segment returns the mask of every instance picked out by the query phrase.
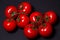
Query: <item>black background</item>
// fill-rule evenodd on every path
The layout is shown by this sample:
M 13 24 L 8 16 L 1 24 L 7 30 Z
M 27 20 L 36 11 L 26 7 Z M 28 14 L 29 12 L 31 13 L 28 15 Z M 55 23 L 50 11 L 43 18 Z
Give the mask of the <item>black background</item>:
M 58 0 L 0 0 L 0 40 L 30 40 L 26 38 L 23 33 L 23 30 L 19 29 L 15 30 L 17 31 L 13 33 L 10 33 L 6 32 L 3 28 L 3 21 L 6 17 L 5 18 L 4 12 L 5 8 L 10 5 L 15 5 L 17 8 L 17 5 L 21 2 L 26 1 L 30 3 L 31 3 L 31 4 L 34 8 L 34 10 L 39 11 L 43 13 L 47 11 L 51 10 L 55 11 L 58 17 L 58 21 L 54 26 L 54 30 L 55 28 L 54 32 L 55 30 L 54 35 L 50 36 L 52 37 L 46 38 L 41 38 L 43 37 L 36 38 L 36 40 L 60 40 L 60 19 L 59 21 L 60 17 L 60 1 Z M 35 40 L 35 39 L 34 39 L 34 40 Z

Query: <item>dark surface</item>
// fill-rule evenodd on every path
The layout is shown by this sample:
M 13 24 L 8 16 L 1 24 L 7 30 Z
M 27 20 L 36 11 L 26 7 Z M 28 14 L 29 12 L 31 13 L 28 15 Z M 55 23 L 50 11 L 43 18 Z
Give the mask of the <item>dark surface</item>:
M 60 1 L 58 0 L 0 0 L 0 40 L 30 40 L 26 38 L 23 33 L 23 30 L 19 29 L 18 28 L 15 32 L 11 33 L 6 32 L 3 28 L 3 24 L 2 24 L 4 19 L 6 18 L 4 14 L 5 7 L 9 6 L 10 5 L 15 5 L 17 8 L 18 3 L 20 2 L 27 1 L 31 3 L 31 4 L 34 8 L 34 10 L 39 11 L 43 13 L 49 10 L 51 10 L 55 11 L 58 17 L 58 20 L 59 18 L 60 19 L 60 8 L 59 4 L 60 6 Z M 54 35 L 50 36 L 52 37 L 46 38 L 38 37 L 33 40 L 60 40 L 60 20 L 59 19 L 58 22 L 54 25 L 54 34 L 53 32 Z

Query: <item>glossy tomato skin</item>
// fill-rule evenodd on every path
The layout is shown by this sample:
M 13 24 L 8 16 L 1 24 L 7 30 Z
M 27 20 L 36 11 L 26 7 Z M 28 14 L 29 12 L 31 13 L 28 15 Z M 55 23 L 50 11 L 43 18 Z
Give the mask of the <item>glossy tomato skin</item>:
M 39 26 L 42 22 L 42 16 L 41 12 L 36 11 L 34 12 L 30 15 L 30 21 L 38 24 Z M 39 20 L 38 18 L 39 16 Z M 37 18 L 36 19 L 36 17 L 37 17 Z
M 43 37 L 47 37 L 51 36 L 51 35 L 53 31 L 52 27 L 50 23 L 44 23 L 44 24 L 39 26 L 39 34 Z
M 38 29 L 34 29 L 33 26 L 35 25 L 31 24 L 27 24 L 29 25 L 25 26 L 24 30 L 24 34 L 27 38 L 32 39 L 36 37 L 37 37 L 38 33 Z
M 17 11 L 16 7 L 11 5 L 12 6 L 7 6 L 5 10 L 5 16 L 8 18 L 15 18 L 17 15 Z
M 45 22 L 49 22 L 50 24 L 54 24 L 56 22 L 57 18 L 57 16 L 55 12 L 53 11 L 49 11 L 45 13 L 44 16 L 44 20 Z M 47 16 L 47 21 L 46 19 Z
M 25 14 L 21 14 L 17 17 L 16 21 L 19 28 L 23 28 L 29 23 L 29 19 L 28 16 L 24 15 Z
M 21 13 L 28 15 L 31 11 L 32 8 L 30 3 L 26 2 L 21 2 L 18 6 L 18 12 Z
M 13 30 L 16 28 L 16 24 L 15 20 L 11 19 L 6 19 L 5 21 L 4 19 L 3 25 L 4 29 L 9 32 L 15 31 Z

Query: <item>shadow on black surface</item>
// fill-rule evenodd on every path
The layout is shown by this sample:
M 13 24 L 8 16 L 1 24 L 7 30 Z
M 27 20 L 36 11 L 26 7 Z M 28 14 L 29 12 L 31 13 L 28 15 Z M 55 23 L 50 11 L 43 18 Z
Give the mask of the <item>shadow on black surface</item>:
M 36 11 L 33 5 L 32 4 L 32 9 L 31 13 L 35 11 Z
M 16 29 L 10 32 L 7 33 L 15 33 L 18 29 L 18 27 L 16 27 Z
M 25 28 L 17 28 L 23 30 Z
M 57 18 L 56 23 L 52 25 L 54 27 L 58 25 L 60 21 L 59 16 L 57 16 Z
M 30 39 L 28 40 L 38 40 L 36 39 L 40 38 L 40 36 L 39 34 L 36 38 Z

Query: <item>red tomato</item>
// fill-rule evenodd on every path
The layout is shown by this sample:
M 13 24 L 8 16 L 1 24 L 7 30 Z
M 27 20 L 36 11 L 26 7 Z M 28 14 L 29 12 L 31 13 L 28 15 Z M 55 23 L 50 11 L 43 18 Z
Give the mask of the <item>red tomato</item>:
M 30 21 L 38 24 L 39 26 L 42 22 L 42 14 L 39 12 L 36 11 L 34 12 L 30 15 Z
M 35 28 L 33 24 L 27 24 L 29 25 L 25 26 L 24 30 L 24 34 L 26 37 L 31 39 L 36 37 L 38 35 L 38 31 L 37 28 Z
M 11 32 L 16 28 L 16 24 L 15 20 L 11 19 L 6 19 L 5 21 L 4 19 L 3 25 L 4 29 L 9 32 Z
M 49 37 L 52 33 L 53 29 L 52 31 L 52 27 L 51 24 L 47 23 L 45 23 L 39 26 L 39 34 L 43 37 Z
M 45 22 L 49 22 L 50 24 L 54 24 L 56 22 L 57 18 L 57 17 L 56 13 L 52 11 L 49 11 L 45 13 L 44 16 L 44 20 Z
M 17 15 L 17 10 L 15 6 L 7 6 L 5 10 L 5 14 L 7 18 L 15 18 Z
M 24 15 L 25 14 L 20 14 L 17 18 L 16 22 L 17 22 L 18 27 L 23 28 L 29 23 L 29 19 L 28 16 Z
M 18 12 L 24 14 L 28 15 L 31 11 L 31 4 L 27 2 L 21 2 L 18 6 Z

